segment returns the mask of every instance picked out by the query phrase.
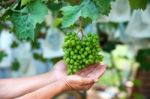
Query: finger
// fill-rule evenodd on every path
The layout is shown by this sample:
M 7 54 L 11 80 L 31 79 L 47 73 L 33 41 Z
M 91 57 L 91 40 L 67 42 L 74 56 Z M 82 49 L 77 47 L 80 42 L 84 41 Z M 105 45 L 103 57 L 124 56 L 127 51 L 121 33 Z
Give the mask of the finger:
M 92 78 L 96 81 L 95 82 L 100 78 L 98 77 L 102 76 L 106 69 L 106 66 L 104 65 L 100 65 L 96 66 L 93 70 L 93 71 L 88 74 L 87 73 L 87 78 Z
M 106 66 L 104 65 L 99 66 L 97 67 L 95 73 L 96 71 L 95 76 L 95 81 L 97 81 L 104 73 L 106 69 Z
M 85 85 L 81 87 L 82 89 L 80 90 L 87 90 L 91 88 L 93 84 L 87 84 L 89 85 Z
M 82 78 L 81 81 L 82 81 L 82 85 L 86 85 L 89 84 L 94 83 L 94 79 L 88 78 Z
M 99 78 L 100 75 L 102 74 L 99 72 L 103 70 L 104 71 L 103 68 L 106 67 L 106 65 L 100 63 L 94 64 L 93 65 L 87 66 L 87 68 L 85 68 L 79 71 L 79 72 L 77 72 L 77 75 L 83 76 L 82 77 L 89 77 L 89 75 L 92 75 L 92 74 Z M 98 74 L 99 74 L 98 76 L 95 75 L 95 73 L 97 74 L 98 71 Z M 95 72 L 96 70 L 97 72 Z
M 79 75 L 83 77 L 84 77 L 88 76 L 86 75 L 93 71 L 98 64 L 92 64 L 94 65 L 86 66 L 88 67 L 81 70 L 78 72 L 77 71 L 77 75 Z

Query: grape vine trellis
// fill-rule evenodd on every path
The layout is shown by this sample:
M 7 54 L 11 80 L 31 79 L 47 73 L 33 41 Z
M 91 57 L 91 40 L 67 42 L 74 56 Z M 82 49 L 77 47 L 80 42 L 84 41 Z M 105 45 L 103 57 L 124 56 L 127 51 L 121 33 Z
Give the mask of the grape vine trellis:
M 54 9 L 53 8 L 54 6 L 60 3 L 62 8 L 58 9 L 57 12 L 60 11 L 62 11 L 62 27 L 67 28 L 75 24 L 81 17 L 83 20 L 84 21 L 88 19 L 92 20 L 92 21 L 97 19 L 102 15 L 108 15 L 111 9 L 111 2 L 116 1 L 114 0 L 1 0 L 0 3 L 0 28 L 6 25 L 5 22 L 6 21 L 8 20 L 12 22 L 13 26 L 11 29 L 16 35 L 19 39 L 30 39 L 34 40 L 35 36 L 35 29 L 37 24 L 41 24 L 43 21 L 46 14 L 47 16 L 48 10 Z M 139 9 L 137 8 L 145 9 L 148 2 L 148 0 L 129 0 L 130 4 L 132 9 Z

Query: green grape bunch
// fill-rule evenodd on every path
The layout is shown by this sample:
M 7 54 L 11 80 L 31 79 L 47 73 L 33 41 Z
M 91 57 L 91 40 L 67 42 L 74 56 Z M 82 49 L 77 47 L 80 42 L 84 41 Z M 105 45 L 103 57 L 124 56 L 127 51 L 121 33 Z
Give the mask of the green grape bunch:
M 65 37 L 63 47 L 64 55 L 64 59 L 65 63 L 67 66 L 67 71 L 68 75 L 74 74 L 75 73 L 84 68 L 85 68 L 90 65 L 101 62 L 103 58 L 103 56 L 98 53 L 102 50 L 101 49 L 98 42 L 99 42 L 99 38 L 98 38 L 97 34 L 88 33 L 87 35 L 83 35 L 81 39 L 77 34 L 78 33 L 67 33 L 67 35 Z

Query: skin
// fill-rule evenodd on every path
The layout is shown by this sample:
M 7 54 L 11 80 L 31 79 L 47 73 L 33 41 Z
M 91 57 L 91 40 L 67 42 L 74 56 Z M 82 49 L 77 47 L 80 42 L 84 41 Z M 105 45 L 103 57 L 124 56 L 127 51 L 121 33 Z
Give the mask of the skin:
M 105 70 L 105 66 L 100 64 L 96 64 L 92 65 L 87 68 L 82 70 L 74 75 L 68 76 L 67 77 L 66 70 L 66 66 L 64 63 L 64 61 L 59 61 L 56 65 L 55 63 L 54 69 L 51 71 L 47 73 L 37 76 L 20 78 L 4 79 L 0 79 L 0 97 L 3 99 L 10 99 L 19 97 L 17 98 L 20 99 L 51 99 L 55 96 L 63 92 L 71 90 L 88 90 L 98 79 L 104 72 Z

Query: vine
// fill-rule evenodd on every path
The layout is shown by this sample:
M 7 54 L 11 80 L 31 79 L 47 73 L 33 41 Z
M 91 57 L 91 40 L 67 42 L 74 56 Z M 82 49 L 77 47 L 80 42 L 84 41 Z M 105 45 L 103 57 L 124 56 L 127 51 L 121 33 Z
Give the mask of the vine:
M 57 4 L 63 8 L 59 9 L 56 9 L 60 7 L 55 8 L 57 12 L 62 11 L 63 16 L 61 17 L 62 21 L 62 26 L 63 28 L 67 28 L 73 25 L 77 22 L 78 19 L 82 19 L 82 22 L 88 18 L 92 20 L 92 21 L 97 19 L 102 15 L 109 15 L 111 8 L 111 2 L 113 2 L 116 0 L 75 0 L 74 2 L 71 0 L 6 0 L 8 1 L 3 0 L 1 1 L 0 2 L 0 19 L 5 21 L 3 22 L 0 22 L 1 25 L 6 25 L 3 23 L 6 21 L 10 21 L 12 22 L 14 26 L 12 29 L 13 31 L 19 39 L 30 39 L 34 40 L 35 38 L 35 32 L 36 26 L 37 24 L 41 24 L 44 20 L 44 17 L 47 15 L 48 11 L 48 10 L 52 10 L 53 7 L 50 7 Z M 141 9 L 145 9 L 148 2 L 147 1 L 149 0 L 129 0 L 130 4 L 132 9 L 136 9 L 140 8 Z M 80 25 L 79 32 L 80 30 L 83 36 L 82 25 L 83 23 L 80 22 Z

